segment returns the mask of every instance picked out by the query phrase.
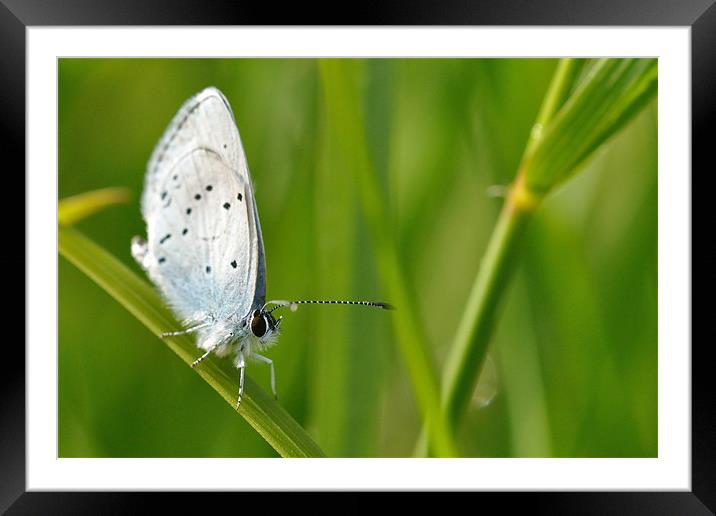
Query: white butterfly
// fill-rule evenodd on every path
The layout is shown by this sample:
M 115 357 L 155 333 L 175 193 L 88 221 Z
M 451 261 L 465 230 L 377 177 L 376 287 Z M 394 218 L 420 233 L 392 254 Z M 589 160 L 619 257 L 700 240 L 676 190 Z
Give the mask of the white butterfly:
M 182 331 L 162 334 L 166 337 L 197 332 L 197 346 L 205 352 L 191 366 L 195 366 L 212 353 L 222 357 L 234 352 L 240 375 L 237 410 L 242 400 L 246 360 L 250 358 L 270 365 L 272 392 L 276 395 L 274 366 L 270 359 L 258 353 L 275 343 L 282 317 L 275 319 L 271 312 L 283 305 L 295 310 L 297 305 L 310 303 L 353 304 L 390 308 L 388 304 L 368 301 L 271 301 L 266 303 L 266 271 L 263 240 L 248 166 L 232 111 L 227 100 L 219 90 L 210 86 L 188 100 L 174 117 L 154 151 L 149 161 L 141 204 L 142 213 L 147 225 L 147 241 L 138 236 L 132 239 L 131 251 L 134 258 L 147 273 L 164 298 L 187 328 Z M 266 310 L 268 304 L 276 305 L 272 310 Z

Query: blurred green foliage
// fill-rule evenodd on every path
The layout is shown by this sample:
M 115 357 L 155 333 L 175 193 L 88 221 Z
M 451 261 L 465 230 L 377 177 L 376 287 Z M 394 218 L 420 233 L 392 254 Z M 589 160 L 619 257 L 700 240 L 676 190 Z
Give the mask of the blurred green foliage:
M 652 457 L 657 455 L 657 172 L 656 101 L 652 103 L 581 172 L 548 198 L 530 227 L 524 252 L 491 347 L 497 375 L 497 395 L 487 407 L 471 406 L 458 432 L 462 452 L 470 456 Z M 268 294 L 271 298 L 383 298 L 372 240 L 361 214 L 358 187 L 329 138 L 317 60 L 306 59 L 60 59 L 59 68 L 59 198 L 105 187 L 124 186 L 135 194 L 131 203 L 110 208 L 78 223 L 78 228 L 136 271 L 128 249 L 131 236 L 145 233 L 138 205 L 147 159 L 171 117 L 186 99 L 209 84 L 222 89 L 232 105 L 252 172 L 267 254 Z M 381 59 L 363 61 L 362 99 L 368 149 L 382 189 L 389 226 L 436 364 L 443 362 L 502 202 L 485 194 L 488 187 L 512 181 L 557 60 L 544 59 Z M 64 457 L 199 457 L 276 456 L 275 452 L 196 374 L 100 288 L 65 260 L 59 259 L 59 456 Z M 268 353 L 275 362 L 280 401 L 329 456 L 410 456 L 421 427 L 410 384 L 395 345 L 389 313 L 338 307 L 305 307 L 285 319 L 279 344 Z M 268 389 L 269 369 L 252 363 L 247 374 Z

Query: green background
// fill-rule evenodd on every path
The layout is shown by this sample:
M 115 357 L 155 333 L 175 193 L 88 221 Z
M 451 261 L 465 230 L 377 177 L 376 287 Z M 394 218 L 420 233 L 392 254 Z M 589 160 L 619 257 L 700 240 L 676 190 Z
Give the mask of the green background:
M 520 267 L 508 292 L 486 370 L 458 434 L 462 453 L 471 457 L 652 457 L 657 455 L 657 112 L 654 100 L 624 131 L 607 143 L 585 169 L 550 196 L 529 228 Z M 170 119 L 187 98 L 210 84 L 222 90 L 232 105 L 251 170 L 267 253 L 268 298 L 386 299 L 376 272 L 375 251 L 362 214 L 356 185 L 328 129 L 316 59 L 165 60 L 141 59 L 60 59 L 59 64 L 59 198 L 109 186 L 126 186 L 134 195 L 129 204 L 112 207 L 78 224 L 77 228 L 143 275 L 128 253 L 131 236 L 145 233 L 138 205 L 146 162 Z M 390 224 L 436 364 L 443 362 L 503 200 L 486 194 L 492 185 L 510 184 L 557 60 L 546 59 L 380 59 L 361 62 L 363 110 L 371 159 L 378 173 Z M 196 374 L 114 300 L 64 259 L 59 257 L 59 456 L 64 457 L 203 457 L 276 456 L 275 452 Z M 284 318 L 279 344 L 266 354 L 275 361 L 280 401 L 329 456 L 410 457 L 421 428 L 410 385 L 392 336 L 389 312 L 352 307 L 303 307 Z M 247 373 L 269 390 L 269 368 L 251 362 Z

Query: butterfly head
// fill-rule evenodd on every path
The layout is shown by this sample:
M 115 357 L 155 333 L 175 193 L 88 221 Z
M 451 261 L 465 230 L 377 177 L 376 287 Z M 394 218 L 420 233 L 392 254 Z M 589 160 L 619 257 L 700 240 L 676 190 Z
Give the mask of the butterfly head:
M 263 309 L 259 310 L 257 308 L 250 316 L 249 325 L 252 335 L 257 338 L 260 342 L 268 344 L 276 338 L 279 332 L 281 317 L 277 320 L 269 311 Z

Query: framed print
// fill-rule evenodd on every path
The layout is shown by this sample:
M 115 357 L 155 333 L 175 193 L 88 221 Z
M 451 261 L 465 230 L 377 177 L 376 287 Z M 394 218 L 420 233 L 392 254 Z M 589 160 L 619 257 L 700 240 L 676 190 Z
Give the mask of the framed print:
M 127 8 L 117 15 L 84 6 L 53 11 L 5 2 L 3 8 L 7 139 L 26 171 L 26 349 L 7 349 L 26 359 L 6 377 L 3 507 L 20 514 L 42 512 L 58 496 L 76 512 L 123 502 L 123 493 L 89 495 L 82 491 L 427 490 L 454 491 L 530 491 L 549 510 L 705 512 L 713 510 L 710 390 L 695 383 L 709 363 L 691 329 L 691 169 L 702 161 L 712 114 L 715 7 L 703 2 L 656 11 L 632 3 L 611 11 L 586 3 L 574 11 L 513 11 L 502 4 L 474 12 L 465 4 L 435 14 L 419 8 L 402 18 L 388 12 L 362 26 L 245 26 L 224 6 L 190 20 L 179 13 Z

